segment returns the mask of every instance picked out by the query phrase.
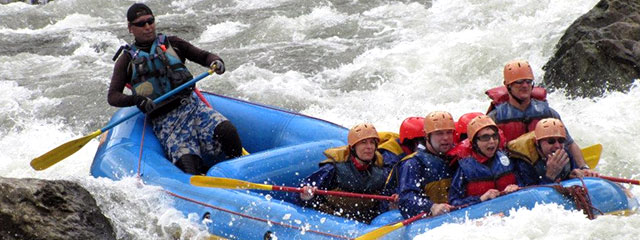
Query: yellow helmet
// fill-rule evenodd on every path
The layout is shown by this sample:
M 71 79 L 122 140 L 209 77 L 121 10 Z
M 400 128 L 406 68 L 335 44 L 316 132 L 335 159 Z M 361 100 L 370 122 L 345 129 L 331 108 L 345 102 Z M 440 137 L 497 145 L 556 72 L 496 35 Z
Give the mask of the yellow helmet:
M 467 132 L 468 138 L 471 142 L 472 141 L 477 133 L 478 132 L 482 129 L 489 126 L 492 126 L 497 128 L 497 126 L 493 120 L 489 117 L 485 115 L 480 115 L 472 119 L 469 123 L 467 127 Z
M 380 139 L 376 129 L 372 124 L 368 123 L 360 123 L 351 128 L 348 133 L 348 142 L 349 148 L 353 147 L 355 144 L 362 140 L 370 138 L 375 138 L 379 143 Z
M 455 124 L 453 119 L 450 113 L 443 111 L 435 111 L 430 113 L 425 117 L 424 122 L 424 128 L 425 136 L 433 132 L 440 130 L 450 130 L 455 131 Z
M 537 141 L 543 139 L 553 137 L 560 137 L 566 139 L 566 131 L 564 126 L 562 122 L 558 119 L 551 118 L 547 118 L 539 121 L 536 125 L 534 132 Z
M 512 60 L 505 65 L 503 73 L 504 75 L 504 85 L 507 86 L 512 83 L 519 80 L 524 79 L 529 79 L 533 80 L 534 78 L 533 73 L 531 67 L 527 61 L 521 60 Z

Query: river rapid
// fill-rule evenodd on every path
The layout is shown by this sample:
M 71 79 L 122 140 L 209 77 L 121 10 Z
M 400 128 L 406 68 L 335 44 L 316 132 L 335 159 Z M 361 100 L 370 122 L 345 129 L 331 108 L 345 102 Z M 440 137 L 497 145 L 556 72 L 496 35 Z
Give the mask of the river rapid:
M 490 103 L 483 91 L 501 84 L 503 64 L 512 59 L 526 59 L 531 63 L 538 84 L 544 74 L 542 67 L 553 54 L 555 45 L 569 25 L 596 4 L 598 0 L 449 0 L 445 1 L 375 0 L 237 0 L 217 1 L 195 0 L 144 0 L 154 10 L 158 32 L 179 36 L 202 48 L 218 54 L 226 61 L 227 73 L 198 82 L 198 87 L 203 90 L 293 110 L 349 127 L 360 122 L 372 122 L 381 131 L 397 131 L 402 120 L 410 116 L 423 116 L 434 110 L 447 110 L 457 118 L 466 112 L 485 111 Z M 63 179 L 78 182 L 90 191 L 107 217 L 113 221 L 118 239 L 192 239 L 206 236 L 206 230 L 196 216 L 187 216 L 171 207 L 173 199 L 156 187 L 142 185 L 134 178 L 115 181 L 90 177 L 89 168 L 98 144 L 97 139 L 90 142 L 80 151 L 45 171 L 36 172 L 28 165 L 32 159 L 68 141 L 85 135 L 104 126 L 117 108 L 107 105 L 106 95 L 113 67 L 112 57 L 119 46 L 133 41 L 127 30 L 125 12 L 134 1 L 57 0 L 44 5 L 13 3 L 0 6 L 0 177 Z M 602 143 L 605 150 L 597 170 L 606 175 L 628 178 L 640 178 L 640 146 L 637 139 L 640 134 L 640 83 L 636 83 L 628 93 L 611 92 L 600 98 L 568 98 L 562 90 L 547 95 L 551 106 L 559 112 L 575 140 L 582 147 Z M 530 210 L 516 210 L 507 218 L 490 217 L 485 220 L 443 225 L 415 239 L 633 239 L 640 234 L 640 216 L 603 216 L 589 221 L 579 212 L 563 210 L 554 205 L 542 205 Z M 198 74 L 207 69 L 189 62 L 192 73 Z M 640 191 L 632 187 L 634 195 L 640 195 Z

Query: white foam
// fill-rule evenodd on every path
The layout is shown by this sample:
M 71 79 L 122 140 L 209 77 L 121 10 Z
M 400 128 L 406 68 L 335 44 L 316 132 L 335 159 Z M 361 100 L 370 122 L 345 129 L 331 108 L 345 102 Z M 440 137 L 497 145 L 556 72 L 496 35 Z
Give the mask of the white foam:
M 581 211 L 568 211 L 555 204 L 539 205 L 530 210 L 522 209 L 509 211 L 510 216 L 506 217 L 492 216 L 477 220 L 468 220 L 460 224 L 445 224 L 414 238 L 415 240 L 430 239 L 484 239 L 488 240 L 513 239 L 589 239 L 593 238 L 620 239 L 629 239 L 640 234 L 640 229 L 633 226 L 640 221 L 640 215 L 633 215 L 628 217 L 620 216 L 601 216 L 593 220 L 588 220 Z M 617 229 L 613 234 L 610 230 L 611 228 Z
M 206 30 L 202 33 L 200 37 L 197 41 L 203 43 L 212 42 L 222 40 L 226 38 L 231 37 L 240 32 L 249 28 L 250 25 L 239 22 L 231 22 L 227 21 L 225 22 L 210 26 L 208 26 Z

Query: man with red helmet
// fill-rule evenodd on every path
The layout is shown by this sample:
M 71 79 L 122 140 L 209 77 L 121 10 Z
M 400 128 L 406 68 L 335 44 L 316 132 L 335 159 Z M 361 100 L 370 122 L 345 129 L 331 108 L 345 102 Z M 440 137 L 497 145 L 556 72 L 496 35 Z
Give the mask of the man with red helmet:
M 399 195 L 398 203 L 401 213 L 404 218 L 409 218 L 423 212 L 428 212 L 432 215 L 437 215 L 445 213 L 451 210 L 452 206 L 447 203 L 447 194 L 449 186 L 451 182 L 452 171 L 446 158 L 446 154 L 453 146 L 453 133 L 455 129 L 453 118 L 450 113 L 442 111 L 436 111 L 428 114 L 424 119 L 425 149 L 420 148 L 415 152 L 401 160 L 398 167 L 398 182 L 397 191 Z
M 503 69 L 504 80 L 503 84 L 507 89 L 509 97 L 508 101 L 495 106 L 487 115 L 492 118 L 497 125 L 503 132 L 508 142 L 528 132 L 533 131 L 538 121 L 545 118 L 550 118 L 561 119 L 559 114 L 549 106 L 546 101 L 542 101 L 532 98 L 532 94 L 534 83 L 534 77 L 531 67 L 527 61 L 519 60 L 515 60 L 507 63 Z M 566 137 L 568 150 L 572 155 L 578 167 L 584 169 L 588 168 L 579 147 L 567 132 Z
M 381 194 L 384 190 L 385 182 L 388 172 L 384 167 L 384 158 L 377 150 L 380 139 L 377 131 L 371 123 L 362 123 L 351 128 L 348 133 L 348 146 L 327 149 L 324 153 L 328 158 L 321 162 L 319 169 L 304 179 L 302 183 L 304 191 L 299 195 L 303 206 L 309 206 L 324 212 L 360 221 L 369 222 L 376 216 L 383 212 L 388 205 L 378 200 L 357 198 L 340 197 L 324 195 L 315 196 L 314 191 L 318 189 L 342 191 L 369 194 Z
M 389 169 L 393 168 L 393 166 L 403 158 L 412 153 L 415 152 L 418 147 L 424 147 L 424 137 L 425 135 L 423 130 L 424 118 L 422 117 L 408 117 L 401 124 L 399 132 L 399 137 L 382 142 L 378 148 L 378 150 L 383 156 L 385 160 L 385 166 Z
M 548 184 L 576 177 L 591 176 L 596 177 L 600 174 L 588 169 L 579 169 L 572 156 L 568 151 L 566 130 L 563 123 L 559 119 L 547 118 L 538 122 L 534 131 L 521 136 L 508 144 L 507 148 L 511 157 L 515 161 L 518 166 L 518 179 L 525 185 L 529 185 Z

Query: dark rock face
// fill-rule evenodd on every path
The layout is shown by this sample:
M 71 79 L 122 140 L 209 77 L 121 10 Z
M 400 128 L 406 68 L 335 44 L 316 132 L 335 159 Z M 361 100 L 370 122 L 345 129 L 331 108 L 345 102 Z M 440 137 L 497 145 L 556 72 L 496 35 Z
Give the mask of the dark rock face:
M 33 179 L 22 179 L 0 178 L 0 239 L 115 239 L 113 228 L 109 221 L 102 213 L 90 193 L 76 183 L 65 181 L 52 181 Z
M 634 79 L 640 78 L 640 0 L 601 0 L 593 9 L 579 18 L 568 28 L 556 47 L 557 51 L 555 54 L 543 68 L 545 72 L 543 84 L 552 90 L 563 88 L 571 96 L 590 97 L 601 96 L 607 91 L 628 91 Z

